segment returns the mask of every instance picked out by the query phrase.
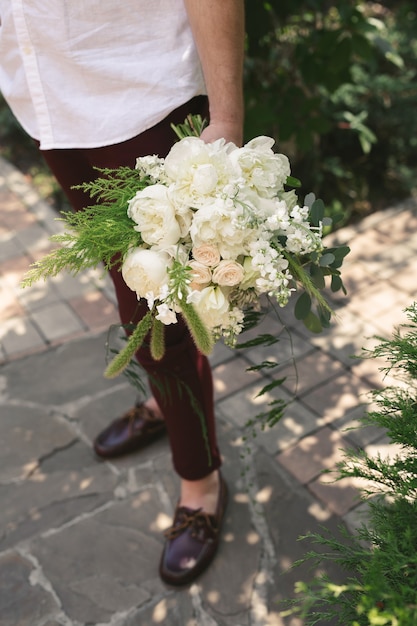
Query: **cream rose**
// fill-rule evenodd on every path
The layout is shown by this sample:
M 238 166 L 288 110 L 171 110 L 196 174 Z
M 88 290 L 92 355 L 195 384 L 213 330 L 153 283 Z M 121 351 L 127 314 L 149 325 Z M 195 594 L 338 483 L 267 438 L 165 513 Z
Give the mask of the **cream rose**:
M 124 280 L 130 289 L 136 292 L 138 299 L 145 297 L 148 293 L 158 294 L 163 286 L 167 284 L 168 280 L 167 269 L 173 261 L 168 254 L 160 251 L 135 248 L 127 254 L 122 265 L 122 275 Z
M 206 266 L 211 267 L 216 266 L 220 261 L 220 253 L 217 247 L 213 245 L 208 244 L 204 244 L 198 247 L 193 247 L 192 252 L 193 258 L 198 262 Z
M 168 188 L 160 184 L 155 184 L 137 192 L 135 196 L 128 202 L 128 215 L 137 225 L 135 228 L 141 235 L 144 242 L 150 245 L 156 245 L 160 247 L 165 247 L 177 243 L 181 236 L 181 229 L 176 217 L 175 209 L 169 197 Z
M 231 260 L 222 260 L 214 269 L 212 278 L 213 282 L 221 286 L 228 286 L 230 287 L 238 285 L 242 280 L 244 276 L 244 270 L 243 266 L 235 261 Z
M 211 282 L 212 273 L 210 268 L 196 261 L 190 261 L 189 264 L 192 270 L 191 274 L 192 280 L 189 286 L 191 290 L 195 289 L 200 290 Z

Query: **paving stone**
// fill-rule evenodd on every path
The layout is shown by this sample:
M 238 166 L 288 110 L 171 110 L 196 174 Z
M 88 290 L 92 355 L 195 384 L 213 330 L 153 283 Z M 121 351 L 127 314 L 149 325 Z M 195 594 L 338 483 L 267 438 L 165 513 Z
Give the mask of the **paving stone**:
M 277 376 L 286 377 L 283 385 L 286 390 L 295 395 L 300 396 L 312 389 L 317 387 L 332 378 L 343 372 L 343 365 L 337 360 L 330 357 L 320 350 L 310 353 L 283 368 L 278 371 Z
M 150 578 L 157 578 L 157 568 L 162 544 L 156 521 L 162 508 L 155 490 L 149 489 L 138 494 L 127 501 L 122 502 L 47 537 L 34 541 L 32 551 L 40 563 L 45 574 L 52 584 L 62 604 L 64 612 L 71 619 L 85 623 L 108 622 L 114 613 L 136 608 L 150 600 L 150 594 L 143 586 Z
M 351 367 L 355 362 L 355 358 L 362 354 L 364 348 L 370 349 L 377 343 L 374 337 L 376 329 L 374 324 L 363 319 L 346 308 L 342 308 L 338 313 L 337 319 L 333 322 L 329 328 L 323 330 L 320 334 L 309 336 L 307 329 L 301 331 L 309 342 L 312 345 L 322 349 L 348 367 Z
M 280 387 L 259 397 L 258 396 L 262 386 L 254 385 L 221 401 L 217 405 L 218 416 L 230 423 L 242 428 L 242 434 L 251 440 L 255 437 L 255 442 L 266 449 L 270 454 L 275 454 L 291 445 L 300 438 L 315 430 L 323 424 L 323 420 L 299 401 L 295 401 Z M 279 422 L 272 427 L 263 427 L 264 419 L 260 418 L 252 426 L 245 428 L 249 421 L 255 420 L 255 416 L 272 409 L 269 403 L 278 399 L 288 403 Z
M 254 581 L 258 571 L 260 557 L 263 549 L 262 541 L 253 523 L 251 511 L 248 502 L 248 494 L 247 489 L 241 478 L 243 468 L 240 459 L 240 449 L 234 444 L 233 431 L 225 427 L 219 429 L 219 443 L 223 458 L 223 466 L 222 470 L 229 488 L 229 502 L 222 533 L 221 545 L 214 561 L 208 570 L 199 580 L 202 591 L 203 606 L 213 619 L 221 624 L 229 616 L 243 616 L 250 609 L 254 588 Z
M 268 610 L 278 626 L 302 626 L 302 622 L 290 617 L 282 618 L 279 614 L 284 608 L 282 602 L 295 597 L 294 587 L 296 582 L 312 580 L 313 574 L 324 570 L 335 583 L 344 580 L 344 574 L 332 564 L 326 563 L 320 570 L 311 563 L 293 568 L 294 562 L 307 554 L 313 547 L 310 541 L 299 541 L 300 537 L 310 532 L 321 532 L 324 525 L 330 532 L 340 536 L 337 529 L 341 521 L 329 511 L 319 509 L 309 494 L 294 481 L 289 480 L 286 474 L 265 453 L 259 452 L 255 461 L 258 486 L 267 497 L 263 498 L 262 507 L 274 548 L 275 556 L 275 563 L 272 568 L 272 577 L 268 585 Z M 319 552 L 321 547 L 313 546 Z
M 323 424 L 324 420 L 311 411 L 300 402 L 295 401 L 289 404 L 285 410 L 283 416 L 276 425 L 267 428 L 257 436 L 257 440 L 272 456 L 278 452 L 286 449 L 298 440 L 314 431 Z
M 113 303 L 106 299 L 103 294 L 97 291 L 91 291 L 81 297 L 69 299 L 69 304 L 82 321 L 84 325 L 92 329 L 102 330 L 108 328 L 111 324 L 118 323 L 119 319 L 116 309 Z
M 381 428 L 373 424 L 366 425 L 361 421 L 366 412 L 363 407 L 357 407 L 340 418 L 332 421 L 332 427 L 340 431 L 344 438 L 352 442 L 353 445 L 363 448 L 385 435 L 385 431 Z
M 88 269 L 74 276 L 65 272 L 63 272 L 51 279 L 54 286 L 63 301 L 66 301 L 79 296 L 96 291 L 97 287 L 95 283 L 95 278 L 99 276 L 98 271 L 93 269 Z
M 304 395 L 302 400 L 305 405 L 329 422 L 343 416 L 348 412 L 359 407 L 366 407 L 370 400 L 369 393 L 373 388 L 364 381 L 357 377 L 352 373 L 347 373 L 338 376 L 326 383 Z
M 350 510 L 347 514 L 343 516 L 343 520 L 347 527 L 351 532 L 356 534 L 357 530 L 364 525 L 366 525 L 369 519 L 370 503 L 369 501 L 364 501 L 359 504 L 354 508 Z
M 67 304 L 63 302 L 57 302 L 46 307 L 38 309 L 32 313 L 32 318 L 36 325 L 38 326 L 48 342 L 82 331 L 84 327 L 81 321 Z
M 88 468 L 92 466 L 97 466 L 98 460 L 91 447 L 82 441 L 78 440 L 73 440 L 67 447 L 53 452 L 40 460 L 40 468 L 43 473 L 49 474 L 58 471 L 67 471 L 78 470 L 82 468 Z
M 1 335 L 0 339 L 5 352 L 9 355 L 14 356 L 20 353 L 24 353 L 31 350 L 41 348 L 45 346 L 45 340 L 37 328 L 30 319 L 24 317 L 22 318 L 13 318 L 8 320 L 2 321 Z
M 38 310 L 57 303 L 59 300 L 59 295 L 50 280 L 44 282 L 39 282 L 35 283 L 30 286 L 16 289 L 16 296 L 21 305 L 30 313 L 32 313 Z
M 0 626 L 35 626 L 41 622 L 45 624 L 46 617 L 60 610 L 53 597 L 37 584 L 32 584 L 30 577 L 34 570 L 32 564 L 17 553 L 13 552 L 0 557 Z M 54 624 L 50 620 L 48 624 Z
M 286 403 L 290 399 L 286 391 L 279 387 L 272 392 L 259 395 L 264 385 L 271 382 L 264 378 L 258 383 L 249 385 L 227 397 L 218 401 L 216 405 L 218 414 L 230 423 L 243 429 L 251 418 L 254 418 L 254 414 L 259 414 L 266 411 L 270 402 L 278 397 L 283 399 Z
M 67 403 L 97 394 L 119 384 L 122 379 L 109 380 L 104 378 L 106 333 L 92 337 L 88 337 L 51 349 L 46 352 L 28 357 L 18 362 L 13 362 L 2 367 L 0 371 L 7 381 L 9 397 L 42 404 L 46 402 L 50 405 L 58 405 Z
M 247 372 L 248 362 L 237 356 L 229 362 L 218 365 L 213 371 L 213 380 L 215 399 L 216 401 L 235 392 L 240 389 L 248 386 L 255 381 L 260 379 L 261 375 L 256 372 Z
M 24 246 L 20 243 L 15 234 L 5 229 L 2 224 L 0 219 L 0 262 L 21 256 L 24 252 Z
M 41 458 L 69 445 L 75 438 L 75 434 L 66 423 L 41 408 L 0 404 L 0 408 L 2 428 L 2 436 L 0 440 L 0 482 L 4 483 L 13 480 L 21 479 L 33 472 L 38 465 Z
M 315 350 L 306 339 L 297 335 L 293 332 L 289 338 L 287 335 L 282 336 L 278 343 L 270 346 L 260 346 L 243 351 L 242 354 L 254 365 L 259 365 L 265 362 L 274 363 L 278 364 L 276 369 L 267 369 L 261 370 L 264 374 L 277 377 L 278 367 L 286 367 L 293 368 L 295 359 L 304 359 Z
M 325 470 L 334 469 L 343 458 L 343 454 L 342 450 L 346 450 L 350 447 L 347 441 L 342 438 L 339 432 L 328 427 L 324 427 L 312 434 L 303 438 L 290 448 L 287 449 L 277 456 L 277 461 L 302 484 L 306 484 L 318 476 Z
M 359 488 L 364 484 L 360 479 L 352 478 L 345 478 L 334 484 L 334 477 L 328 475 L 326 478 L 321 477 L 309 483 L 308 488 L 313 495 L 324 503 L 327 508 L 337 515 L 341 517 L 345 516 L 348 512 L 359 504 L 360 494 Z
M 379 389 L 383 387 L 394 385 L 398 385 L 400 381 L 395 378 L 395 373 L 386 373 L 387 362 L 385 359 L 379 358 L 367 358 L 365 357 L 357 359 L 352 363 L 352 372 L 358 377 L 369 383 L 373 389 Z M 380 340 L 376 340 L 376 343 L 380 343 Z
M 236 352 L 231 348 L 225 345 L 221 340 L 215 343 L 212 353 L 209 356 L 209 360 L 212 367 L 213 368 L 222 363 L 229 361 L 236 356 Z
M 204 626 L 203 622 L 198 625 L 194 618 L 194 611 L 188 590 L 184 590 L 172 596 L 163 598 L 152 602 L 135 612 L 122 622 L 121 626 L 155 626 L 155 624 L 162 624 L 165 626 Z
M 3 282 L 1 280 L 0 285 L 0 319 L 4 320 L 17 317 L 23 317 L 25 314 L 25 312 L 18 301 L 12 288 Z
M 13 483 L 6 485 L 0 485 L 0 500 L 2 504 L 0 511 L 0 550 L 4 550 L 20 542 L 45 532 L 52 528 L 57 528 L 81 515 L 92 511 L 114 498 L 114 491 L 117 485 L 117 477 L 106 466 L 98 465 L 94 467 L 79 470 L 56 472 L 47 475 L 41 471 L 35 472 L 31 477 L 20 483 Z

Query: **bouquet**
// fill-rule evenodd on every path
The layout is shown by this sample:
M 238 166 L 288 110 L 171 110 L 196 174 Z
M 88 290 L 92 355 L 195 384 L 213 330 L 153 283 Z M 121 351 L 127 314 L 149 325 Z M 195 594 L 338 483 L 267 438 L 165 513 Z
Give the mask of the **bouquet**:
M 98 179 L 82 186 L 98 203 L 78 213 L 64 213 L 67 230 L 50 238 L 62 245 L 35 264 L 24 279 L 24 287 L 39 279 L 53 276 L 65 269 L 74 273 L 102 262 L 107 270 L 117 263 L 127 286 L 148 302 L 148 312 L 132 332 L 125 346 L 105 371 L 110 378 L 123 371 L 142 342 L 149 336 L 152 354 L 157 360 L 164 354 L 164 326 L 177 323 L 178 315 L 182 315 L 199 350 L 208 355 L 215 341 L 221 338 L 232 347 L 243 328 L 248 312 L 256 310 L 263 294 L 283 308 L 296 291 L 300 292 L 294 314 L 315 332 L 328 324 L 333 311 L 322 294 L 326 275 L 331 278 L 330 286 L 333 291 L 344 289 L 339 271 L 348 247 L 326 248 L 323 242 L 324 204 L 310 193 L 301 205 L 294 189 L 300 182 L 290 176 L 290 165 L 287 156 L 273 152 L 274 139 L 260 136 L 239 147 L 222 140 L 207 144 L 199 137 L 203 124 L 202 119 L 189 117 L 184 124 L 174 128 L 179 138 L 166 157 L 149 156 L 137 158 L 136 168 L 101 169 Z

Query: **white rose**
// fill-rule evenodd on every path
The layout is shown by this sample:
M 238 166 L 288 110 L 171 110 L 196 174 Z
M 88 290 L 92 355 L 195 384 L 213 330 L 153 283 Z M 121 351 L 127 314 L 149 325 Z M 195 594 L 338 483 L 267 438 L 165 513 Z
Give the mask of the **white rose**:
M 169 267 L 172 261 L 167 253 L 154 250 L 148 250 L 139 248 L 135 248 L 127 254 L 122 265 L 122 275 L 124 280 L 130 289 L 136 292 L 138 299 L 145 297 L 151 293 L 159 293 L 162 286 L 167 284 L 168 280 L 167 268 Z
M 212 272 L 210 268 L 196 261 L 191 261 L 189 264 L 192 270 L 191 274 L 192 276 L 192 281 L 190 284 L 190 290 L 196 289 L 200 290 L 203 286 L 207 286 L 211 281 Z
M 204 244 L 198 247 L 194 247 L 192 250 L 192 254 L 195 261 L 207 266 L 212 267 L 216 265 L 220 262 L 220 254 L 218 249 L 216 246 L 208 244 Z
M 160 184 L 155 184 L 137 192 L 135 196 L 128 202 L 128 215 L 137 225 L 135 228 L 141 235 L 144 242 L 150 245 L 156 245 L 160 247 L 168 246 L 177 243 L 181 235 L 180 227 L 176 218 L 175 209 L 169 198 L 168 188 Z
M 227 324 L 228 320 L 229 303 L 221 288 L 219 287 L 210 286 L 198 291 L 192 291 L 187 300 L 194 305 L 197 312 L 200 316 L 204 324 L 210 329 Z
M 213 272 L 213 276 L 212 280 L 216 283 L 221 286 L 235 286 L 239 284 L 242 280 L 244 276 L 244 270 L 241 264 L 231 260 L 222 260 L 215 268 Z

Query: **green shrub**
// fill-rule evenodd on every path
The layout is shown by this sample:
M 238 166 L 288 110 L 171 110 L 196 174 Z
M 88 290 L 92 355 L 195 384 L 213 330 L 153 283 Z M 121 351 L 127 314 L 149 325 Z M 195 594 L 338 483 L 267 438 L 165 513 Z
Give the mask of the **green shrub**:
M 325 0 L 273 0 L 258 2 L 247 0 L 248 34 L 246 76 L 247 135 L 268 134 L 279 140 L 278 147 L 290 154 L 294 175 L 335 209 L 343 209 L 346 221 L 385 206 L 391 201 L 408 195 L 414 184 L 414 169 L 417 164 L 417 40 L 416 9 L 411 1 L 392 3 L 392 9 L 386 4 L 343 0 L 335 6 Z
M 310 540 L 326 548 L 324 554 L 313 551 L 309 552 L 303 561 L 323 562 L 328 560 L 339 563 L 347 573 L 345 584 L 335 584 L 326 577 L 318 577 L 307 583 L 299 583 L 297 587 L 300 597 L 289 612 L 303 616 L 306 626 L 333 619 L 342 626 L 415 626 L 417 622 L 417 306 L 415 302 L 407 311 L 409 323 L 395 332 L 391 340 L 382 339 L 380 344 L 368 355 L 373 358 L 383 357 L 388 363 L 387 369 L 398 384 L 373 392 L 377 410 L 368 413 L 362 422 L 383 427 L 391 441 L 401 446 L 401 453 L 392 458 L 373 457 L 362 451 L 350 451 L 338 466 L 337 478 L 358 477 L 365 480 L 363 491 L 364 497 L 374 496 L 369 502 L 368 518 L 353 536 L 340 541 L 325 533 L 308 536 Z

